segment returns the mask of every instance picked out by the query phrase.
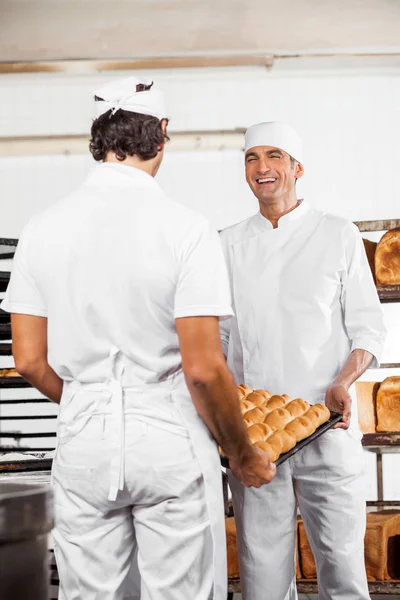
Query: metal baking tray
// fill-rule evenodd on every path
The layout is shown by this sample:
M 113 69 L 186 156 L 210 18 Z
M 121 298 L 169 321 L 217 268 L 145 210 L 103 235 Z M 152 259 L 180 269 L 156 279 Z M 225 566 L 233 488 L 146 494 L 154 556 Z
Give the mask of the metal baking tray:
M 2 463 L 0 460 L 0 475 L 3 473 L 32 472 L 41 471 L 50 471 L 52 466 L 52 459 L 38 459 L 36 460 L 32 459 L 30 460 L 20 460 L 7 462 L 3 461 Z
M 9 272 L 4 271 L 0 271 L 0 291 L 3 292 L 7 289 L 10 278 L 11 273 Z
M 275 465 L 278 466 L 290 458 L 294 455 L 334 426 L 335 425 L 342 420 L 342 415 L 331 411 L 331 416 L 329 420 L 318 428 L 307 438 L 301 441 L 292 449 L 288 452 L 280 455 L 278 459 L 275 461 Z M 229 468 L 229 461 L 226 456 L 221 456 L 221 465 L 224 467 Z

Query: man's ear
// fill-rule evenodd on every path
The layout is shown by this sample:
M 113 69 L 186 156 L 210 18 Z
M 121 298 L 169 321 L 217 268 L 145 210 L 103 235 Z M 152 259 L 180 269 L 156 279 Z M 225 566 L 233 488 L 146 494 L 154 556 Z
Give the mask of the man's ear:
M 168 121 L 166 120 L 168 119 L 162 119 L 161 122 L 161 126 L 163 134 L 166 134 Z
M 302 177 L 304 173 L 304 168 L 301 162 L 296 162 L 295 172 L 295 176 L 296 180 Z

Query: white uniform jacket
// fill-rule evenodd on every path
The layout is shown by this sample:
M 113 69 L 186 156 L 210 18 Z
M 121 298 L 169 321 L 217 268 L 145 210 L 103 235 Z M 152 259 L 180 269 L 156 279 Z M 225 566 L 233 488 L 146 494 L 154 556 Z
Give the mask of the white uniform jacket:
M 298 207 L 280 219 L 276 228 L 259 213 L 240 223 L 224 230 L 221 235 L 229 272 L 236 318 L 221 325 L 223 343 L 229 366 L 238 382 L 244 382 L 254 388 L 265 388 L 276 394 L 286 393 L 293 397 L 301 397 L 312 403 L 324 402 L 326 389 L 331 384 L 352 350 L 359 348 L 370 352 L 375 356 L 372 366 L 378 366 L 385 337 L 383 314 L 357 226 L 345 219 L 312 209 L 303 200 Z

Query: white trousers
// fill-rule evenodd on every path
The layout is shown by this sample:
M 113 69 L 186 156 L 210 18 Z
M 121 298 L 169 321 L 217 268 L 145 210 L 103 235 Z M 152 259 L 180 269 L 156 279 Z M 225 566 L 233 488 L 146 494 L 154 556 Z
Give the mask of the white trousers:
M 108 500 L 110 484 L 110 457 L 118 451 L 118 441 L 108 431 L 116 431 L 111 422 L 113 415 L 99 414 L 92 416 L 81 431 L 72 438 L 60 439 L 53 467 L 52 477 L 54 489 L 56 525 L 54 532 L 54 546 L 60 578 L 60 600 L 119 600 L 138 597 L 142 600 L 207 600 L 212 597 L 213 579 L 213 550 L 202 474 L 190 440 L 183 427 L 161 429 L 149 421 L 140 421 L 135 414 L 127 412 L 125 416 L 125 488 L 118 493 L 116 501 Z M 139 577 L 130 577 L 134 571 L 136 552 L 140 576 L 140 596 L 134 585 Z
M 316 561 L 317 568 L 319 600 L 365 600 L 370 598 L 368 590 L 364 561 L 364 539 L 366 523 L 366 510 L 364 490 L 364 455 L 357 431 L 330 430 L 277 468 L 277 475 L 271 483 L 259 489 L 245 488 L 229 473 L 229 481 L 233 496 L 234 514 L 236 519 L 242 593 L 245 600 L 293 600 L 297 598 L 295 574 L 295 554 L 296 510 L 298 505 Z

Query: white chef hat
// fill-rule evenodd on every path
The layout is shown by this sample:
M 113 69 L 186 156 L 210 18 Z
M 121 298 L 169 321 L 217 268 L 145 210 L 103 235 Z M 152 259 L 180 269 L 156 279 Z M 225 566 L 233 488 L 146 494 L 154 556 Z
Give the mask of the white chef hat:
M 111 109 L 113 115 L 120 109 L 128 111 L 156 117 L 161 120 L 167 117 L 167 113 L 163 93 L 156 89 L 151 89 L 144 91 L 137 92 L 136 90 L 138 85 L 150 86 L 154 84 L 151 79 L 144 77 L 136 77 L 132 76 L 114 80 L 97 89 L 94 93 L 95 98 L 99 98 L 99 100 L 95 100 L 95 119 Z
M 270 146 L 278 148 L 285 151 L 297 161 L 302 162 L 303 155 L 302 148 L 302 143 L 301 139 L 295 131 L 286 123 L 276 121 L 274 122 L 267 122 L 256 124 L 248 128 L 245 135 L 245 152 L 254 147 L 259 146 Z

